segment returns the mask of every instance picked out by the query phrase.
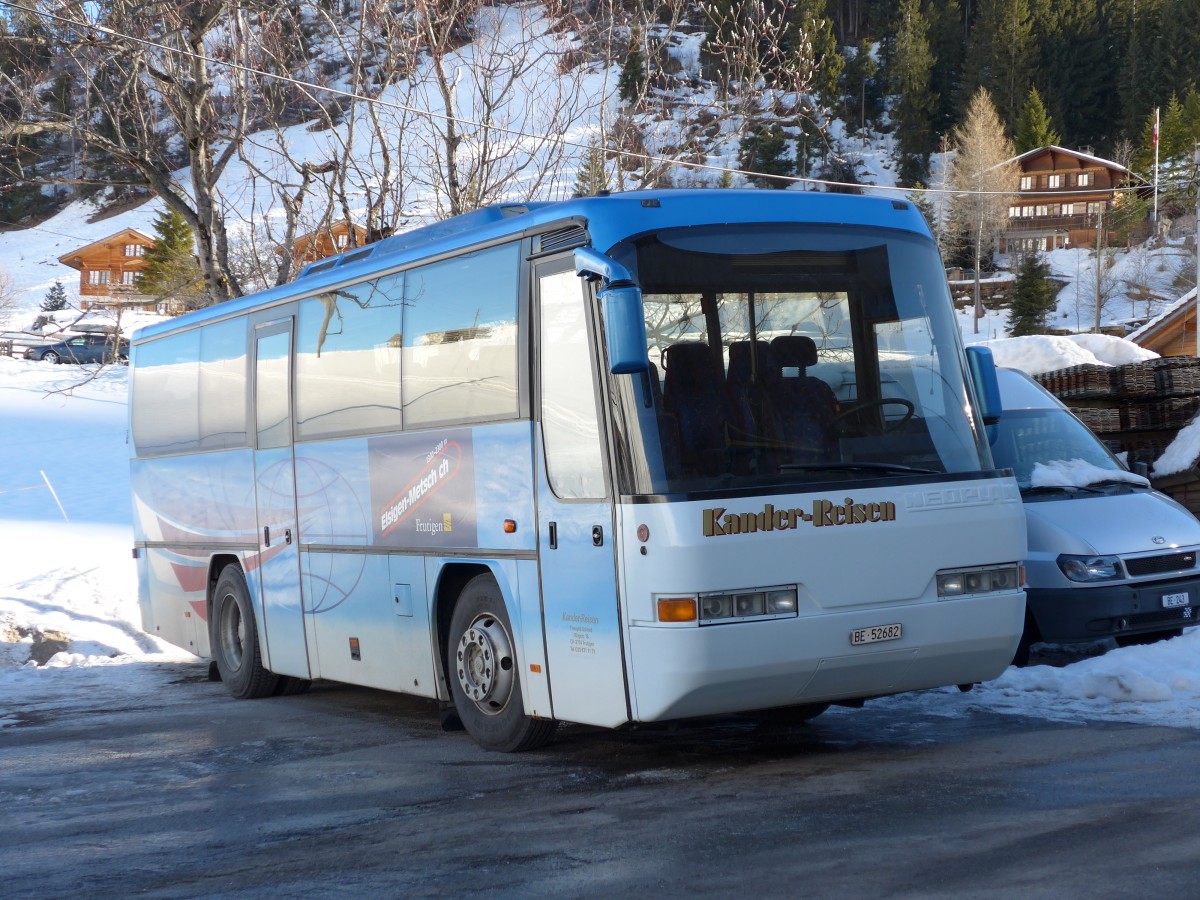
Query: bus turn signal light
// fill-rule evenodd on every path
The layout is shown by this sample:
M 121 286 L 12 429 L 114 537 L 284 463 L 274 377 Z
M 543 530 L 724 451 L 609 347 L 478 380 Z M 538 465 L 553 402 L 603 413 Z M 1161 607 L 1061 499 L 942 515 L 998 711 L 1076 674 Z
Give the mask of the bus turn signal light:
M 696 602 L 695 598 L 659 598 L 657 602 L 658 610 L 658 620 L 664 622 L 687 622 L 696 621 L 697 615 Z

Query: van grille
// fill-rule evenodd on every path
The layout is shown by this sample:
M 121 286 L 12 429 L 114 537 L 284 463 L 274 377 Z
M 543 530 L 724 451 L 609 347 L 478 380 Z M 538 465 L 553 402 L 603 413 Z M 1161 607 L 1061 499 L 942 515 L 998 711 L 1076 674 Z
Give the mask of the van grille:
M 1124 560 L 1125 566 L 1130 576 L 1142 576 L 1193 568 L 1196 563 L 1196 554 L 1192 552 L 1187 552 L 1129 559 Z

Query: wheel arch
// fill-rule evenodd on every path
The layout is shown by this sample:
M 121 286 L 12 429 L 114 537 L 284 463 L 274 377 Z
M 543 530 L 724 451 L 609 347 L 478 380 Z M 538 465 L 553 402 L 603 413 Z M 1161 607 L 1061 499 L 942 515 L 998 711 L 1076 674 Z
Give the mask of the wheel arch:
M 449 689 L 449 664 L 445 654 L 445 647 L 455 603 L 466 584 L 479 575 L 488 574 L 495 578 L 505 596 L 506 604 L 511 607 L 507 593 L 504 589 L 504 581 L 495 569 L 483 563 L 452 562 L 443 566 L 439 572 L 433 594 L 433 607 L 431 619 L 434 627 L 434 649 L 439 679 L 438 691 L 439 699 L 450 701 L 451 695 Z
M 222 572 L 229 565 L 237 566 L 245 580 L 256 620 L 260 655 L 269 670 L 269 653 L 262 622 L 261 599 L 242 559 L 235 553 L 218 553 L 211 556 L 209 562 L 205 604 L 205 618 L 204 639 L 207 645 L 210 640 L 210 627 L 216 586 Z M 212 648 L 209 644 L 207 657 L 212 659 Z

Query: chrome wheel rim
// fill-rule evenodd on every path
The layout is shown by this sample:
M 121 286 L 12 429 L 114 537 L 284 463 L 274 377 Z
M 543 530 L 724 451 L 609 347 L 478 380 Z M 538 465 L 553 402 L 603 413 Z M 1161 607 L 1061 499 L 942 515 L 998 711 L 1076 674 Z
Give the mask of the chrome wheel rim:
M 245 627 L 239 604 L 232 595 L 226 595 L 222 600 L 220 608 L 219 632 L 222 654 L 234 670 L 241 669 L 245 634 Z
M 498 715 L 505 709 L 513 691 L 515 668 L 510 638 L 505 628 L 495 616 L 484 614 L 476 618 L 460 637 L 456 650 L 456 670 L 458 682 L 467 698 L 472 701 L 479 710 L 488 715 Z

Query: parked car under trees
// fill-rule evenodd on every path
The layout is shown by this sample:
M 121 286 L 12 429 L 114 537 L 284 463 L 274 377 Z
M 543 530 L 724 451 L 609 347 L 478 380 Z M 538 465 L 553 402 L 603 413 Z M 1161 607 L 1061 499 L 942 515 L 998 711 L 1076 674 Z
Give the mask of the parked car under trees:
M 128 361 L 129 343 L 127 339 L 104 333 L 89 333 L 69 336 L 57 342 L 32 346 L 25 350 L 25 359 L 56 363 L 124 363 Z

